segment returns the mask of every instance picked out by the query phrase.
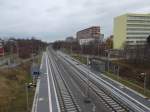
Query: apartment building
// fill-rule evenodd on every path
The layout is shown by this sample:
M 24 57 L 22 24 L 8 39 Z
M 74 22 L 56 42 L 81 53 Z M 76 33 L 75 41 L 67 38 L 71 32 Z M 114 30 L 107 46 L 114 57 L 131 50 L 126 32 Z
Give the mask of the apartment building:
M 91 27 L 77 32 L 76 37 L 77 35 L 77 39 L 80 45 L 90 44 L 88 43 L 95 41 L 99 41 L 100 39 L 100 27 L 98 26 L 93 26 Z
M 75 42 L 77 40 L 73 37 L 71 36 L 69 37 L 68 37 L 64 40 L 67 42 L 72 43 L 70 42 Z
M 146 40 L 147 38 L 150 34 L 150 14 L 140 14 L 128 13 L 130 14 L 126 14 L 116 17 L 114 20 L 114 26 L 113 31 L 114 35 L 113 42 L 113 48 L 115 49 L 119 49 L 123 48 L 123 47 L 125 44 L 133 46 L 139 44 L 137 45 L 142 45 L 146 43 Z

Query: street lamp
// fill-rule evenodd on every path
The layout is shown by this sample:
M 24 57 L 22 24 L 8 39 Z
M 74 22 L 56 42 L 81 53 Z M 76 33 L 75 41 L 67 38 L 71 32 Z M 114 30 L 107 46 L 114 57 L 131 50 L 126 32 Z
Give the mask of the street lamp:
M 71 56 L 73 51 L 72 48 L 72 41 L 71 43 L 71 48 L 70 46 L 71 50 L 70 48 Z
M 109 63 L 111 51 L 109 50 L 105 50 L 107 53 L 107 68 L 109 73 L 109 67 L 110 63 Z
M 27 112 L 29 112 L 29 88 L 37 87 L 36 86 L 36 84 L 32 83 L 25 83 L 25 87 L 26 95 L 26 100 Z
M 119 81 L 119 69 L 120 69 L 118 64 L 117 69 L 117 73 L 118 79 Z
M 140 74 L 143 76 L 144 76 L 144 95 L 146 91 L 146 73 L 145 72 Z
M 18 42 L 16 41 L 17 40 L 11 39 L 8 41 L 15 43 L 16 48 L 17 52 L 17 57 L 19 57 L 19 51 Z M 11 47 L 11 49 L 12 49 L 12 48 Z
M 99 41 L 97 45 L 98 45 L 97 48 L 98 46 L 98 56 L 99 56 Z
M 81 53 L 82 63 L 83 61 L 83 45 L 81 45 Z
M 5 52 L 4 54 L 5 50 L 4 52 L 4 40 L 0 39 L 0 42 L 1 54 L 2 52 L 1 57 L 2 55 L 4 60 L 4 58 Z
M 86 79 L 87 84 L 86 93 L 85 91 L 86 95 L 86 96 L 84 100 L 85 103 L 91 103 L 91 101 L 89 93 L 90 89 L 90 84 L 89 79 Z
M 25 84 L 26 96 L 26 100 L 27 112 L 29 111 L 29 101 L 28 88 L 29 88 L 28 83 Z

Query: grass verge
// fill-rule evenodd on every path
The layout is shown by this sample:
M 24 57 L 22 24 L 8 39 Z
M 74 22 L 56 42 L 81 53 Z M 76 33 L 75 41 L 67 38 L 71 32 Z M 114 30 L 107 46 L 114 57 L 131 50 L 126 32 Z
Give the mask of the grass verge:
M 144 88 L 138 85 L 137 85 L 135 81 L 125 79 L 121 77 L 118 78 L 118 76 L 114 74 L 107 72 L 105 72 L 103 73 L 112 79 L 117 81 L 130 88 L 138 92 L 139 93 L 140 93 L 145 96 L 149 98 L 150 98 L 150 90 L 146 89 L 144 94 Z M 80 61 L 81 63 L 86 64 L 87 62 L 86 58 L 81 56 L 82 55 L 73 55 L 72 57 Z
M 15 68 L 11 68 L 1 69 L 0 72 L 0 105 L 0 112 L 27 112 L 26 98 L 25 83 L 27 83 L 31 82 L 32 78 L 30 74 L 30 68 L 32 63 L 30 60 L 29 62 L 23 63 L 19 66 Z M 35 89 L 30 89 L 29 92 L 29 109 L 31 110 L 33 100 L 34 96 L 34 93 Z
M 87 58 L 85 58 L 85 57 L 78 54 L 76 55 L 72 55 L 72 57 L 76 59 L 82 63 L 85 64 L 87 64 Z
M 119 77 L 117 75 L 106 72 L 104 72 L 104 74 L 112 79 L 117 81 L 130 88 L 138 92 L 139 93 L 140 93 L 145 96 L 150 98 L 150 90 L 146 89 L 144 94 L 144 88 L 135 84 L 131 81 L 129 79 L 129 81 L 121 77 L 117 78 Z
M 112 79 L 117 81 L 130 88 L 143 95 L 149 98 L 150 98 L 150 90 L 148 89 L 145 90 L 145 92 L 144 92 L 144 88 L 136 84 L 138 82 L 134 81 L 125 79 L 121 77 L 118 78 L 118 76 L 114 74 L 108 72 L 104 72 L 104 74 Z M 72 55 L 72 57 L 76 59 L 82 63 L 85 64 L 87 64 L 87 62 L 86 58 L 80 55 L 76 54 L 77 55 Z

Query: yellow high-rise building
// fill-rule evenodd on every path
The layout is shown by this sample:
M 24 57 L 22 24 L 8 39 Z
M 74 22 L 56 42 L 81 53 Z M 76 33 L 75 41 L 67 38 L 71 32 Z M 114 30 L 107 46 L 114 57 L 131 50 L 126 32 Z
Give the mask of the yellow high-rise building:
M 127 44 L 133 46 L 139 44 L 141 45 L 146 43 L 146 40 L 147 38 L 150 34 L 150 14 L 138 14 L 128 13 L 130 14 L 125 14 L 117 17 L 114 19 L 114 23 L 113 34 L 114 35 L 113 42 L 113 48 L 116 49 L 122 49 L 126 43 Z

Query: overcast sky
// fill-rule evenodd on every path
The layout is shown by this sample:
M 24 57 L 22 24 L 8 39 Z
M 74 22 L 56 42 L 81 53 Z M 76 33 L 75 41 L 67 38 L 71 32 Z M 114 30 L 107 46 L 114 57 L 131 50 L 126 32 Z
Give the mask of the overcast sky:
M 61 40 L 68 36 L 75 35 L 77 31 L 93 25 L 98 25 L 102 28 L 101 32 L 105 34 L 105 36 L 111 35 L 112 34 L 113 26 L 113 19 L 114 17 L 128 12 L 145 13 L 150 13 L 150 0 L 0 0 L 0 37 L 4 37 L 13 36 L 20 38 L 25 37 L 29 37 L 33 36 L 43 39 L 41 40 L 50 41 Z

